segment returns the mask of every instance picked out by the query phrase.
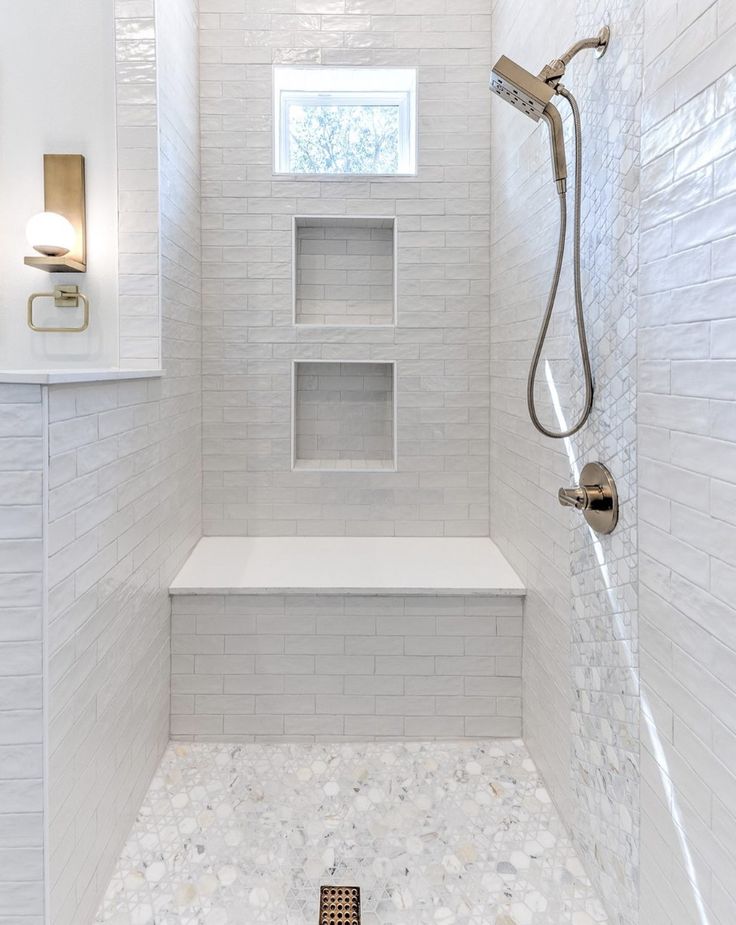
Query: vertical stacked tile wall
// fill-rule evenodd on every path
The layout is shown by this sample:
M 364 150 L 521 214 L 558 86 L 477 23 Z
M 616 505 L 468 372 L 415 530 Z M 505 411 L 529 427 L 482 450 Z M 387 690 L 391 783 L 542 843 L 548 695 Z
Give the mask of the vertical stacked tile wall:
M 489 159 L 490 98 L 487 89 L 491 10 L 487 0 L 315 0 L 306 5 L 280 0 L 201 0 L 201 25 L 204 287 L 204 408 L 205 530 L 206 534 L 295 535 L 488 535 L 489 375 L 488 371 Z M 418 68 L 419 168 L 416 178 L 292 178 L 272 175 L 272 66 L 279 63 L 400 66 Z M 291 471 L 291 365 L 294 360 L 397 361 L 399 471 L 371 473 Z M 292 218 L 323 214 L 398 217 L 398 327 L 310 327 L 293 325 L 292 284 Z

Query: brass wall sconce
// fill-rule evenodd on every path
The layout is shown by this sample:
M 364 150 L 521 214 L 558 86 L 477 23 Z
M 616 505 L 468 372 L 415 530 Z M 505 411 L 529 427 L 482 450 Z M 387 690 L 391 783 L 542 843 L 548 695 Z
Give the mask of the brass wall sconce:
M 79 291 L 79 287 L 75 285 L 55 286 L 54 291 L 49 293 L 34 293 L 29 297 L 27 305 L 27 324 L 34 332 L 47 333 L 81 333 L 89 327 L 89 299 Z M 84 309 L 83 318 L 81 325 L 75 326 L 44 326 L 35 324 L 33 318 L 33 306 L 35 301 L 41 298 L 53 298 L 57 308 L 77 308 L 81 300 Z
M 51 273 L 86 273 L 86 212 L 85 189 L 85 158 L 80 155 L 44 155 L 44 173 L 45 211 L 33 217 L 27 225 L 26 232 L 30 244 L 41 256 L 25 257 L 25 264 Z

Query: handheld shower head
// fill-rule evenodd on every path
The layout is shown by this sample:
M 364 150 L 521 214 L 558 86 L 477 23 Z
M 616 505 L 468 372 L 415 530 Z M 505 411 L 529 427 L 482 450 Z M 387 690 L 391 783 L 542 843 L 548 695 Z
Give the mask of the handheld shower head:
M 560 196 L 566 192 L 566 185 L 567 171 L 563 129 L 562 119 L 558 110 L 553 104 L 548 103 L 542 114 L 542 118 L 548 126 L 550 134 L 550 140 L 553 174 Z
M 527 406 L 533 425 L 543 435 L 554 439 L 566 438 L 579 431 L 587 421 L 593 407 L 594 387 L 589 351 L 586 338 L 581 275 L 580 242 L 582 186 L 582 130 L 579 109 L 573 95 L 560 82 L 570 61 L 583 49 L 593 49 L 599 58 L 606 51 L 610 38 L 609 27 L 603 27 L 596 36 L 578 41 L 560 58 L 554 60 L 535 76 L 505 56 L 500 57 L 491 71 L 490 89 L 536 122 L 542 119 L 547 124 L 550 135 L 553 173 L 557 188 L 560 216 L 557 255 L 551 286 L 527 380 Z M 560 430 L 553 430 L 543 424 L 537 412 L 535 392 L 536 378 L 556 300 L 563 266 L 567 226 L 566 165 L 562 120 L 560 114 L 551 101 L 556 93 L 565 98 L 571 108 L 575 142 L 575 182 L 573 275 L 575 298 L 575 314 L 585 388 L 584 406 L 577 422 Z
M 549 126 L 553 174 L 559 193 L 563 194 L 566 189 L 567 169 L 561 116 L 551 101 L 556 91 L 541 79 L 533 75 L 507 57 L 502 55 L 493 67 L 489 88 L 500 97 L 537 122 L 541 119 Z
M 493 68 L 490 83 L 490 89 L 536 122 L 540 119 L 545 108 L 549 104 L 555 93 L 554 89 L 542 80 L 532 74 L 505 56 L 501 56 Z

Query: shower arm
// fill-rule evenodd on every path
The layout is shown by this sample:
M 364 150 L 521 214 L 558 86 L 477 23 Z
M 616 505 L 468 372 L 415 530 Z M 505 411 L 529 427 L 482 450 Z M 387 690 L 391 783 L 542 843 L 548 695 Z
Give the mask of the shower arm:
M 586 49 L 595 49 L 597 57 L 601 57 L 606 51 L 610 38 L 610 30 L 608 26 L 604 26 L 600 31 L 597 36 L 575 42 L 560 58 L 554 60 L 544 67 L 537 77 L 555 89 L 564 75 L 567 66 L 578 53 Z

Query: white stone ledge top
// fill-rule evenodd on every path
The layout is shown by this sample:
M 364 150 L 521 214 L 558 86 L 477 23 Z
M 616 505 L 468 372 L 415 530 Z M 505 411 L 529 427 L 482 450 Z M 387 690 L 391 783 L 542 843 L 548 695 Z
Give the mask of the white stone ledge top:
M 160 378 L 165 374 L 163 369 L 130 369 L 108 368 L 106 369 L 68 369 L 46 370 L 0 370 L 0 384 L 37 384 L 44 385 L 101 381 L 108 381 L 151 378 Z
M 469 594 L 523 596 L 525 591 L 521 580 L 493 542 L 485 538 L 304 537 L 205 537 L 200 540 L 170 587 L 170 594 L 249 594 L 284 593 L 361 594 Z

